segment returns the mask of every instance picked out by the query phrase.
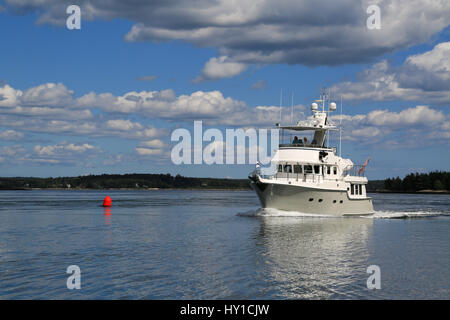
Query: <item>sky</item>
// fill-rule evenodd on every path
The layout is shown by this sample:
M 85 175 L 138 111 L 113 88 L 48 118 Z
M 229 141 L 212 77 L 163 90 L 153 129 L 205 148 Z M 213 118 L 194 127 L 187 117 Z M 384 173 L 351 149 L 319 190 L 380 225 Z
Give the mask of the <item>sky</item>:
M 111 173 L 167 173 L 188 176 L 246 178 L 254 165 L 172 164 L 170 153 L 176 142 L 171 142 L 171 134 L 177 127 L 192 130 L 194 121 L 203 121 L 203 129 L 272 128 L 279 119 L 280 92 L 283 100 L 282 122 L 290 123 L 292 101 L 296 120 L 301 120 L 310 115 L 309 106 L 326 86 L 339 106 L 343 99 L 343 155 L 359 165 L 370 157 L 367 175 L 371 180 L 405 175 L 409 173 L 450 169 L 450 2 L 438 0 L 343 0 L 339 1 L 311 0 L 221 0 L 211 1 L 201 0 L 109 1 L 0 0 L 0 176 L 20 176 L 51 177 Z M 66 24 L 68 17 L 67 6 L 77 4 L 81 13 L 81 29 L 69 29 Z M 374 14 L 366 10 L 372 5 L 378 5 L 380 28 L 369 28 L 367 20 Z M 339 123 L 339 110 L 331 118 Z

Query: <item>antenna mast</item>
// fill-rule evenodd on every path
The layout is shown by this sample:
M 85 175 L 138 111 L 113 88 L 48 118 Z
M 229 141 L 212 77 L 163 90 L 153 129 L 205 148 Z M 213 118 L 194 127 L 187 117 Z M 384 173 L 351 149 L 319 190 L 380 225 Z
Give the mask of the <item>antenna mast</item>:
M 340 118 L 339 135 L 339 151 L 340 155 L 338 156 L 342 157 L 342 94 L 341 97 L 341 113 Z
M 280 96 L 280 124 L 281 126 L 282 116 L 282 89 L 281 87 Z
M 294 108 L 293 102 L 294 96 L 293 92 L 292 91 L 291 106 L 291 124 L 293 124 L 293 120 Z

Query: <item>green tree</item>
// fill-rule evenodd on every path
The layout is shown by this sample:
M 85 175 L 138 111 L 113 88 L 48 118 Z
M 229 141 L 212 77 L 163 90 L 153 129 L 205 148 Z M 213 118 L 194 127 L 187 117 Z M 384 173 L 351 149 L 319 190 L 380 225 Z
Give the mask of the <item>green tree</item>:
M 443 184 L 440 180 L 435 180 L 433 185 L 433 189 L 436 190 L 444 190 L 445 188 Z

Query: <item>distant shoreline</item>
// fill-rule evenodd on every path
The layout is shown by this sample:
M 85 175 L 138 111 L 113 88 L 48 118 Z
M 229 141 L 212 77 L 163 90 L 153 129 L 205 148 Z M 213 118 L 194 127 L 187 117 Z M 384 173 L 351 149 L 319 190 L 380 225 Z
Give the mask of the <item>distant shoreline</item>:
M 46 191 L 44 190 L 53 191 L 184 191 L 182 190 L 189 191 L 251 191 L 251 188 L 107 188 L 103 189 L 89 188 L 27 188 L 12 188 L 10 189 L 0 189 L 0 191 Z M 367 193 L 375 193 L 398 194 L 425 194 L 450 195 L 450 191 L 442 190 L 426 190 L 414 192 L 412 191 L 397 191 L 379 190 L 374 191 L 367 191 Z
M 444 190 L 431 190 L 411 191 L 397 191 L 383 190 L 369 191 L 368 189 L 367 193 L 382 193 L 401 194 L 450 194 L 450 191 Z
M 214 178 L 185 177 L 178 174 L 174 176 L 170 174 L 148 174 L 128 173 L 126 174 L 111 174 L 89 175 L 74 177 L 39 178 L 35 177 L 0 177 L 0 190 L 100 190 L 109 191 L 118 190 L 143 191 L 166 190 L 199 190 L 220 191 L 231 190 L 236 191 L 251 190 L 248 179 Z M 409 174 L 404 178 L 390 178 L 383 180 L 373 180 L 369 181 L 366 188 L 368 193 L 417 194 L 450 194 L 450 172 L 437 172 Z
M 178 191 L 182 190 L 186 190 L 195 191 L 193 190 L 202 191 L 249 191 L 252 189 L 250 188 L 107 188 L 103 189 L 91 188 L 35 188 L 18 188 L 4 189 L 0 189 L 0 191 L 35 191 L 39 190 L 60 191 L 153 191 L 178 190 Z

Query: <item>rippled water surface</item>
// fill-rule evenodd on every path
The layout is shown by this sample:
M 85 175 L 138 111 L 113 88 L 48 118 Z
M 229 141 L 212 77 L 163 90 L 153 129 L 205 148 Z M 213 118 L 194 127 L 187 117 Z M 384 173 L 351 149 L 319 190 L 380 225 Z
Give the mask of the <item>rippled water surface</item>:
M 0 299 L 273 299 L 390 299 L 450 299 L 450 195 L 415 195 L 373 194 L 376 213 L 373 217 L 345 218 L 309 217 L 299 213 L 260 209 L 256 196 L 251 191 L 167 191 L 0 191 Z M 66 269 L 69 265 L 78 265 L 81 270 L 81 290 L 68 290 Z M 381 290 L 368 290 L 366 284 L 369 275 L 365 272 L 369 265 L 378 265 L 381 270 Z M 102 199 L 109 194 L 114 201 L 110 213 L 101 207 Z

